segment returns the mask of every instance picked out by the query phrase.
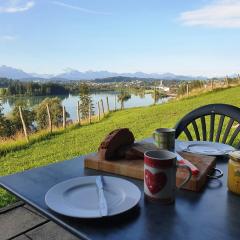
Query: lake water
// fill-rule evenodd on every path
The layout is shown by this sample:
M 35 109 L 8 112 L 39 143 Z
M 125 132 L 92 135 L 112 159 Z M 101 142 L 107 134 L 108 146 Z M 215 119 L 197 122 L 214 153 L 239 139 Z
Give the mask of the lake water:
M 0 101 L 3 105 L 3 110 L 4 114 L 8 114 L 12 109 L 17 101 L 21 99 L 27 101 L 28 105 L 31 107 L 33 107 L 41 102 L 47 96 L 33 96 L 31 97 L 14 97 L 2 99 Z M 120 107 L 120 102 L 117 101 L 117 92 L 97 92 L 91 94 L 92 99 L 94 106 L 94 110 L 97 115 L 97 102 L 101 100 L 102 99 L 104 103 L 104 108 L 107 109 L 106 101 L 106 97 L 108 97 L 109 101 L 110 109 L 113 110 L 115 109 L 115 101 L 116 103 L 116 108 L 119 109 Z M 124 103 L 124 108 L 129 108 L 133 107 L 146 106 L 152 105 L 154 101 L 151 94 L 139 95 L 131 94 L 131 98 L 125 102 Z M 62 100 L 62 104 L 65 106 L 66 110 L 70 115 L 70 119 L 75 120 L 77 119 L 77 112 L 76 114 L 77 102 L 81 100 L 80 99 L 79 95 L 69 95 L 65 96 L 63 95 L 59 95 L 61 96 L 56 96 L 58 97 Z M 166 97 L 158 100 L 157 104 L 160 104 L 168 101 L 170 97 Z

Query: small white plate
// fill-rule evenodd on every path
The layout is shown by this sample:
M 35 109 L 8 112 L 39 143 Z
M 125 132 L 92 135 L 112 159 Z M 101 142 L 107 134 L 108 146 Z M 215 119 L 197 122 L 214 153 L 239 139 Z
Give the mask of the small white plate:
M 48 207 L 52 210 L 56 212 L 70 217 L 83 218 L 101 218 L 99 206 L 99 201 L 98 190 L 96 184 L 96 176 L 87 176 L 85 177 L 81 177 L 75 178 L 59 183 L 54 186 L 46 193 L 45 197 L 45 201 Z M 134 207 L 139 201 L 141 197 L 141 193 L 138 187 L 132 183 L 126 180 L 120 178 L 105 176 L 104 175 L 103 180 L 104 195 L 106 199 L 108 210 L 108 216 L 116 215 L 124 212 Z
M 233 147 L 226 144 L 214 142 L 204 141 L 182 141 L 176 140 L 175 145 L 176 151 L 180 152 L 183 151 L 200 154 L 214 156 L 220 156 L 225 155 L 234 150 L 235 150 Z

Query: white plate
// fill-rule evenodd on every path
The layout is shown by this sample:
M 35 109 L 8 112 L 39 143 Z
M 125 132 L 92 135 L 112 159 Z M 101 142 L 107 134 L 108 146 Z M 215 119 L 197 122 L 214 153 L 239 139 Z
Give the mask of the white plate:
M 46 193 L 45 197 L 45 201 L 48 207 L 52 210 L 56 212 L 70 217 L 83 218 L 98 218 L 102 217 L 100 213 L 99 205 L 99 201 L 98 190 L 96 184 L 96 176 L 87 176 L 85 177 L 80 177 L 71 179 L 60 183 L 54 186 Z M 126 180 L 120 178 L 105 176 L 103 178 L 104 197 L 105 196 L 108 208 L 108 216 L 116 215 L 126 211 L 134 207 L 139 201 L 141 197 L 141 193 L 138 187 L 132 183 Z
M 200 154 L 207 155 L 216 156 L 220 156 L 225 155 L 234 150 L 235 150 L 233 147 L 226 144 L 214 142 L 202 141 L 182 141 L 176 140 L 175 145 L 176 151 L 180 152 L 183 151 Z

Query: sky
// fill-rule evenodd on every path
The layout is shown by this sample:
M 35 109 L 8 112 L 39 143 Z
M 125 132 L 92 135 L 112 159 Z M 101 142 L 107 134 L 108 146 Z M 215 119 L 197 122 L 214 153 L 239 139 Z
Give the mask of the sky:
M 148 73 L 161 73 L 170 72 L 175 74 L 213 76 L 229 75 L 240 72 L 240 0 L 109 0 L 0 0 L 0 64 L 18 68 L 28 72 L 55 74 L 74 69 L 81 71 L 93 70 L 94 71 L 105 70 L 119 73 L 140 71 Z

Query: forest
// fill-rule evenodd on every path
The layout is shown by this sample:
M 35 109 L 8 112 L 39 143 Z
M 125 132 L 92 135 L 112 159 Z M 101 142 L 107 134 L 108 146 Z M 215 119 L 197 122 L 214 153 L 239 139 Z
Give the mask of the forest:
M 70 92 L 67 88 L 60 84 L 50 82 L 46 83 L 29 82 L 25 82 L 17 80 L 13 80 L 4 78 L 0 78 L 0 81 L 1 95 L 7 95 L 5 96 L 16 95 L 39 96 L 56 95 L 68 94 Z

